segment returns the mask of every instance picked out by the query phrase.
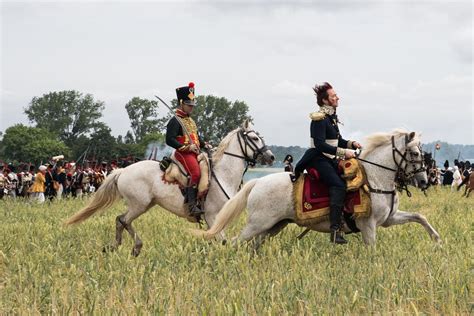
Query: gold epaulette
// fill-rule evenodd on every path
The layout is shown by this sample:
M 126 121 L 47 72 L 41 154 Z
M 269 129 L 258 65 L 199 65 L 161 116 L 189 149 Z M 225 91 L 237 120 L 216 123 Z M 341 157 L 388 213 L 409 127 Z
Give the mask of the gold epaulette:
M 325 118 L 326 114 L 322 112 L 316 111 L 318 112 L 313 112 L 309 115 L 311 119 L 311 120 L 318 121 L 319 121 Z

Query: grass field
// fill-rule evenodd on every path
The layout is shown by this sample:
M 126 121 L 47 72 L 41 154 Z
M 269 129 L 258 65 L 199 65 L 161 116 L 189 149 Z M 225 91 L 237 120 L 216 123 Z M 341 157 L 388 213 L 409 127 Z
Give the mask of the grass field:
M 156 207 L 133 223 L 145 244 L 138 259 L 130 255 L 132 241 L 125 231 L 123 246 L 117 252 L 106 254 L 101 252 L 103 246 L 111 242 L 115 232 L 114 219 L 124 208 L 123 203 L 118 203 L 103 214 L 74 227 L 63 227 L 62 221 L 85 204 L 87 200 L 69 200 L 40 205 L 0 200 L 0 314 L 61 314 L 77 312 L 99 314 L 193 314 L 214 315 L 231 314 L 270 315 L 321 314 L 473 314 L 473 257 L 472 234 L 474 226 L 474 198 L 461 198 L 459 193 L 440 189 L 430 192 L 428 198 L 417 192 L 410 199 L 403 195 L 401 209 L 423 213 L 442 236 L 443 245 L 435 245 L 420 225 L 412 224 L 378 229 L 377 248 L 365 248 L 359 235 L 347 236 L 350 242 L 346 247 L 329 245 L 328 235 L 312 232 L 299 241 L 295 238 L 303 229 L 293 225 L 265 244 L 256 256 L 245 247 L 236 248 L 196 239 L 187 233 L 187 229 L 196 226 Z M 229 236 L 234 236 L 245 221 L 243 217 L 227 231 Z

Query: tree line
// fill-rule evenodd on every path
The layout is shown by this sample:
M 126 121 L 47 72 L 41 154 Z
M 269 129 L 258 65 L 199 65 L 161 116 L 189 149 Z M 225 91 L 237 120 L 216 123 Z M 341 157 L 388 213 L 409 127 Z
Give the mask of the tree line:
M 0 136 L 0 160 L 6 162 L 29 162 L 36 163 L 45 162 L 53 156 L 63 154 L 67 160 L 76 160 L 80 158 L 101 161 L 117 160 L 125 157 L 144 158 L 146 147 L 153 142 L 163 142 L 167 123 L 173 114 L 159 115 L 159 103 L 155 100 L 150 100 L 138 97 L 132 97 L 124 106 L 128 116 L 130 128 L 125 135 L 113 136 L 110 127 L 102 121 L 105 103 L 96 99 L 90 94 L 83 94 L 77 90 L 50 92 L 39 97 L 33 97 L 30 103 L 24 108 L 24 112 L 32 126 L 16 124 L 7 128 Z M 227 133 L 236 128 L 246 119 L 253 120 L 248 113 L 249 107 L 244 101 L 230 101 L 226 98 L 209 95 L 197 96 L 197 105 L 192 115 L 198 126 L 203 137 L 216 145 Z M 177 105 L 177 100 L 173 99 L 171 103 L 174 109 Z

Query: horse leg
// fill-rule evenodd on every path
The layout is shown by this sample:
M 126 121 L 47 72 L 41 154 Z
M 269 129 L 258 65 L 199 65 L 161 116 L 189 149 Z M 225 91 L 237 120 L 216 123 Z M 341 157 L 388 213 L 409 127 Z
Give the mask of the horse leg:
M 421 224 L 429 234 L 432 239 L 437 242 L 441 242 L 440 236 L 438 233 L 431 225 L 423 215 L 416 213 L 411 213 L 403 211 L 397 210 L 394 214 L 387 219 L 382 225 L 384 227 L 388 227 L 394 225 L 399 225 L 411 222 L 415 222 Z
M 132 225 L 132 222 L 142 214 L 146 212 L 146 210 L 150 207 L 145 207 L 143 208 L 137 208 L 131 209 L 126 213 L 124 217 L 120 219 L 121 223 L 130 235 L 134 241 L 134 245 L 132 249 L 132 255 L 136 257 L 139 255 L 143 244 L 137 233 L 135 231 Z
M 248 222 L 241 232 L 237 240 L 233 241 L 234 245 L 240 242 L 253 241 L 253 248 L 255 252 L 259 249 L 259 247 L 263 244 L 267 237 L 274 236 L 279 233 L 282 229 L 286 227 L 287 223 L 283 224 L 279 224 L 282 222 L 280 220 L 276 221 L 268 221 L 268 218 L 253 219 L 253 221 L 251 216 Z
M 114 251 L 122 244 L 122 240 L 123 230 L 125 229 L 125 225 L 124 218 L 127 213 L 122 214 L 116 217 L 116 228 L 115 243 L 112 245 L 104 246 L 103 250 L 104 254 L 105 252 Z
M 118 248 L 122 243 L 123 230 L 125 229 L 124 220 L 126 213 L 123 214 L 116 217 L 116 235 L 115 248 Z
M 360 229 L 364 243 L 368 246 L 374 246 L 376 242 L 376 224 L 374 219 L 370 217 L 368 218 L 364 218 L 356 219 L 356 224 L 359 229 Z

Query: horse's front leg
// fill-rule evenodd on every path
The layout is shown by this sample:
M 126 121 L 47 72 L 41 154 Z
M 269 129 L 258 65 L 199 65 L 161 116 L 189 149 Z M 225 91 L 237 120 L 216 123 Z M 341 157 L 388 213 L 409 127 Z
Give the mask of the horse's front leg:
M 437 242 L 441 242 L 441 239 L 438 233 L 431 225 L 423 215 L 416 213 L 412 213 L 398 210 L 393 214 L 381 225 L 384 227 L 388 227 L 394 225 L 399 225 L 411 222 L 415 222 L 421 224 L 429 234 L 432 239 Z
M 376 223 L 374 218 L 370 217 L 368 218 L 362 218 L 356 219 L 356 226 L 360 229 L 364 243 L 368 246 L 375 246 L 376 240 Z

